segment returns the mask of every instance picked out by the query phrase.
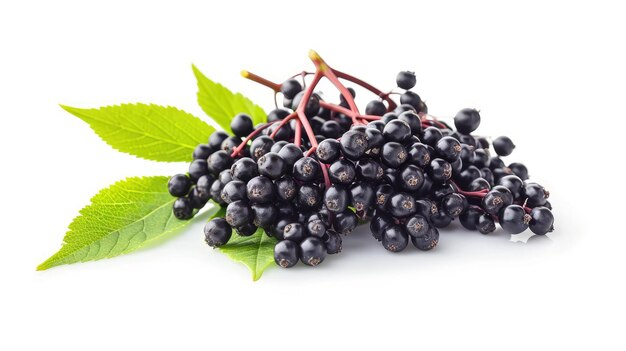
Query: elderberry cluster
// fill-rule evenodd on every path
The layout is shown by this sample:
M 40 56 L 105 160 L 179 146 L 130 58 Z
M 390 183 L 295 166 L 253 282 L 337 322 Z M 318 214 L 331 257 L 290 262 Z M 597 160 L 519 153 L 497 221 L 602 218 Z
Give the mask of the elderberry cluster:
M 341 95 L 337 106 L 323 101 L 320 93 L 305 89 L 297 79 L 289 79 L 280 85 L 284 109 L 278 108 L 268 113 L 268 122 L 254 127 L 251 117 L 243 113 L 234 117 L 230 126 L 234 135 L 219 131 L 213 133 L 206 144 L 198 145 L 187 173 L 173 176 L 168 185 L 170 193 L 177 198 L 173 206 L 173 214 L 180 219 L 189 219 L 211 199 L 226 209 L 224 217 L 211 219 L 204 228 L 205 240 L 212 248 L 224 245 L 231 239 L 233 230 L 240 236 L 252 236 L 259 228 L 277 240 L 274 251 L 276 264 L 285 268 L 294 266 L 298 261 L 311 266 L 319 265 L 328 255 L 342 251 L 342 236 L 348 235 L 360 224 L 368 222 L 372 235 L 389 251 L 398 252 L 407 248 L 409 241 L 419 250 L 430 250 L 439 243 L 439 231 L 457 218 L 465 228 L 485 234 L 495 231 L 497 222 L 507 233 L 516 234 L 530 228 L 533 233 L 542 235 L 553 230 L 553 217 L 547 191 L 541 185 L 528 181 L 528 169 L 521 163 L 505 164 L 502 158 L 511 154 L 516 145 L 507 137 L 499 137 L 490 142 L 488 138 L 471 135 L 481 123 L 480 112 L 474 109 L 462 109 L 454 118 L 455 131 L 451 126 L 428 115 L 428 108 L 419 95 L 410 90 L 417 84 L 415 74 L 404 70 L 396 76 L 400 105 L 389 103 L 388 94 L 368 103 L 362 119 L 348 111 L 354 107 L 355 91 L 350 88 L 345 89 L 350 95 Z M 297 114 L 295 110 L 304 111 L 304 116 Z

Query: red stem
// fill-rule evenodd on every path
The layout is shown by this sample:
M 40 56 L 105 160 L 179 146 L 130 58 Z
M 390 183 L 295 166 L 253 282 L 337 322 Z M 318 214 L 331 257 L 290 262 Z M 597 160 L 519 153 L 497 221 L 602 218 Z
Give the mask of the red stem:
M 231 157 L 235 157 L 240 154 L 240 153 L 250 140 L 260 133 L 260 132 L 268 127 L 273 124 L 278 122 L 280 121 L 273 121 L 264 124 L 258 127 L 251 133 L 235 148 L 231 154 Z
M 364 88 L 370 91 L 386 101 L 389 105 L 388 110 L 389 111 L 393 110 L 397 106 L 395 102 L 388 96 L 390 95 L 385 93 L 371 85 L 357 78 L 343 72 L 333 69 L 333 70 L 337 77 L 347 80 L 359 85 Z
M 460 188 L 455 182 L 451 181 L 450 182 L 459 194 L 469 197 L 483 198 L 489 191 L 488 189 L 484 189 L 479 191 L 465 191 Z
M 281 84 L 279 84 L 272 82 L 253 73 L 243 70 L 242 72 L 241 70 L 241 75 L 245 78 L 249 79 L 270 88 L 276 92 L 280 92 Z
M 297 117 L 298 116 L 294 113 L 293 113 L 281 120 L 279 126 L 274 130 L 270 136 L 270 138 L 274 139 L 275 137 L 275 136 L 280 129 L 291 120 Z
M 332 111 L 344 114 L 354 119 L 356 118 L 360 119 L 369 120 L 378 120 L 382 118 L 380 116 L 368 115 L 362 115 L 355 113 L 348 109 L 344 107 L 323 101 L 320 101 L 320 106 Z

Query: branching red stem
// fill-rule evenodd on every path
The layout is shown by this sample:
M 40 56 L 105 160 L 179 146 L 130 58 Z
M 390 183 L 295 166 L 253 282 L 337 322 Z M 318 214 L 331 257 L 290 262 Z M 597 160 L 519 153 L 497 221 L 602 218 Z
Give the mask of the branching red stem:
M 336 74 L 338 78 L 344 79 L 354 83 L 370 91 L 378 96 L 384 100 L 388 103 L 388 111 L 394 110 L 397 106 L 395 102 L 389 97 L 389 94 L 385 93 L 371 85 L 370 84 L 350 75 L 340 71 L 333 69 L 334 73 Z
M 273 121 L 264 124 L 258 127 L 249 135 L 235 148 L 231 154 L 231 157 L 235 157 L 239 155 L 240 153 L 245 147 L 250 140 L 260 133 L 260 132 L 268 127 L 273 124 L 278 122 L 280 121 Z

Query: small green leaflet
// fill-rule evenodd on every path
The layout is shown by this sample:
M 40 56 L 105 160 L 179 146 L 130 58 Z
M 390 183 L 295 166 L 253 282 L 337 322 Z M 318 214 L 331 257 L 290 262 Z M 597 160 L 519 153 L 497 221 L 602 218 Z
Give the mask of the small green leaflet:
M 193 72 L 197 79 L 198 91 L 197 95 L 199 104 L 206 114 L 225 130 L 231 133 L 230 123 L 234 116 L 240 113 L 245 113 L 251 116 L 255 125 L 267 122 L 267 116 L 263 109 L 241 94 L 232 92 L 225 87 L 218 83 L 214 82 L 208 78 L 194 65 L 192 65 Z
M 263 229 L 259 228 L 256 233 L 248 237 L 243 237 L 235 234 L 226 245 L 218 248 L 233 260 L 242 263 L 248 267 L 251 272 L 254 281 L 258 280 L 266 269 L 274 263 L 274 246 L 277 240 L 266 235 Z
M 166 162 L 174 162 L 191 161 L 193 151 L 198 144 L 207 142 L 208 137 L 215 129 L 198 118 L 188 113 L 172 107 L 167 107 L 151 104 L 139 104 L 126 104 L 90 109 L 75 108 L 61 105 L 64 109 L 88 123 L 93 130 L 106 142 L 117 150 L 150 160 Z
M 130 252 L 154 240 L 158 239 L 187 225 L 191 221 L 182 221 L 175 218 L 172 212 L 172 205 L 175 200 L 167 191 L 168 177 L 160 176 L 152 177 L 138 177 L 128 178 L 102 190 L 91 199 L 91 204 L 83 208 L 80 213 L 69 226 L 69 230 L 66 234 L 63 245 L 59 251 L 37 267 L 37 270 L 44 270 L 59 265 L 108 258 Z

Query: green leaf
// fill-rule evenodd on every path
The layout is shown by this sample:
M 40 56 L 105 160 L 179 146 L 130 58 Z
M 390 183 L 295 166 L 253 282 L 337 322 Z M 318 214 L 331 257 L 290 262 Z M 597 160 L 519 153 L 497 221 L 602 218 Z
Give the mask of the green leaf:
M 239 93 L 233 93 L 221 84 L 214 82 L 208 78 L 194 65 L 192 65 L 193 72 L 197 80 L 198 88 L 198 103 L 207 115 L 211 117 L 214 121 L 226 131 L 231 132 L 230 123 L 234 116 L 240 113 L 246 113 L 252 117 L 254 125 L 267 122 L 267 116 L 262 108 L 252 102 L 251 100 Z
M 151 104 L 126 104 L 90 109 L 75 108 L 61 105 L 62 108 L 86 122 L 104 141 L 117 150 L 150 160 L 169 162 L 180 162 L 191 161 L 193 151 L 198 144 L 207 142 L 209 136 L 215 129 L 200 119 L 188 113 L 172 107 L 167 107 Z
M 234 260 L 242 263 L 248 267 L 251 272 L 254 281 L 258 280 L 266 269 L 274 262 L 274 246 L 276 242 L 274 238 L 267 236 L 262 228 L 259 228 L 256 233 L 248 237 L 243 237 L 235 234 L 227 244 L 218 249 Z
M 69 230 L 65 236 L 63 245 L 59 251 L 37 267 L 37 270 L 44 270 L 59 265 L 108 258 L 129 252 L 158 239 L 187 225 L 191 221 L 182 221 L 175 218 L 172 212 L 172 205 L 175 200 L 168 192 L 167 187 L 168 177 L 160 176 L 153 177 L 138 177 L 128 178 L 102 190 L 91 199 L 91 204 L 83 208 L 69 226 Z

